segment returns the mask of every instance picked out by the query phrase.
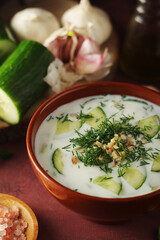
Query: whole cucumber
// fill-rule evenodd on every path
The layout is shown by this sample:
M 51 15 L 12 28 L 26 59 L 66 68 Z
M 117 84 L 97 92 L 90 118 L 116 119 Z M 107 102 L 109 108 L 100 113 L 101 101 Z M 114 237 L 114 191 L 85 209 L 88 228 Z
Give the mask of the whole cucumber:
M 47 86 L 43 79 L 47 72 L 48 66 L 54 59 L 54 57 L 50 51 L 45 47 L 41 44 L 37 42 L 29 40 L 23 40 L 18 46 L 15 50 L 0 67 L 0 118 L 10 124 L 15 124 L 19 123 L 21 119 L 27 111 L 32 105 L 43 93 L 46 90 Z

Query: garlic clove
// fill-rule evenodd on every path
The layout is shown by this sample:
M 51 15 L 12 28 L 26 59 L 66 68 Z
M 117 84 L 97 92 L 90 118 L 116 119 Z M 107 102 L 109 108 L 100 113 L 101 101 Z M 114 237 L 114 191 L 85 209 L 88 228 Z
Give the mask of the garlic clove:
M 97 43 L 92 40 L 93 39 L 87 38 L 86 38 L 82 44 L 80 49 L 79 50 L 78 54 L 80 55 L 84 55 L 96 53 L 100 53 L 100 49 Z
M 99 69 L 103 63 L 105 58 L 107 54 L 105 50 L 104 53 L 105 54 L 101 54 L 98 44 L 93 41 L 92 39 L 88 38 L 86 38 L 83 42 L 80 49 L 79 50 L 77 55 L 74 60 L 74 65 L 75 71 L 79 74 L 89 74 L 93 73 Z
M 95 7 L 90 4 L 89 0 L 81 0 L 79 4 L 71 8 L 65 12 L 62 16 L 61 21 L 63 26 L 68 26 L 69 24 L 74 26 L 75 31 L 83 35 L 84 36 L 88 36 L 90 37 L 99 44 L 101 44 L 107 40 L 111 34 L 112 30 L 112 25 L 110 21 L 109 17 L 106 12 L 99 8 Z
M 57 30 L 52 32 L 45 40 L 43 44 L 44 44 L 44 46 L 48 47 L 50 43 L 56 39 L 58 37 L 63 37 L 67 36 L 68 32 L 68 29 L 66 28 L 61 28 L 57 29 Z
M 85 37 L 79 34 L 72 29 L 62 28 L 51 34 L 47 40 L 43 43 L 53 54 L 56 58 L 54 62 L 49 66 L 47 75 L 44 80 L 49 84 L 54 92 L 58 92 L 71 86 L 80 81 L 86 80 L 89 81 L 95 81 L 105 77 L 105 76 L 109 74 L 111 63 L 110 55 L 106 48 L 103 53 L 102 53 L 100 48 L 98 44 L 89 37 L 85 38 Z
M 59 38 L 61 37 L 57 38 L 50 43 L 47 47 L 52 53 L 53 55 L 63 61 L 64 58 L 66 58 L 68 57 L 66 56 L 67 54 L 65 50 L 65 57 L 64 56 L 64 52 L 63 50 L 65 46 L 67 44 L 67 40 L 66 36 L 65 38 Z
M 96 72 L 100 67 L 103 63 L 104 59 L 103 55 L 97 54 L 92 54 L 90 55 L 80 55 L 76 57 L 74 62 L 75 70 L 78 74 L 88 74 Z
M 11 22 L 11 27 L 13 31 L 18 39 L 18 40 L 22 40 L 26 39 L 38 41 L 38 42 L 43 43 L 45 40 L 49 35 L 60 27 L 60 25 L 56 17 L 50 12 L 44 9 L 40 8 L 27 8 L 18 12 L 12 17 Z
M 74 58 L 77 53 L 79 50 L 84 40 L 84 38 L 83 36 L 76 33 L 70 29 L 62 28 L 59 29 L 53 33 L 45 40 L 44 45 L 45 46 L 52 52 L 54 56 L 60 59 L 65 63 L 67 62 L 74 61 Z

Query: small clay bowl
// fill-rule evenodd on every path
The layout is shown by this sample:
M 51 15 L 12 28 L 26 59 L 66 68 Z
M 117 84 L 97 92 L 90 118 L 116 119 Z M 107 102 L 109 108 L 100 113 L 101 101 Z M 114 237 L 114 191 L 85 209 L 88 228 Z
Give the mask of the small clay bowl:
M 26 222 L 27 222 L 28 225 L 25 233 L 27 240 L 36 240 L 38 235 L 38 224 L 37 219 L 33 211 L 32 210 L 26 203 L 19 199 L 13 196 L 5 194 L 0 194 L 0 205 L 5 206 L 11 209 L 12 209 L 13 206 L 17 206 L 20 210 L 20 215 L 22 219 Z
M 160 106 L 160 94 L 157 92 L 147 88 L 137 85 L 127 83 L 115 82 L 97 82 L 77 86 L 66 90 L 55 95 L 43 104 L 36 112 L 31 120 L 28 128 L 26 142 L 27 140 L 27 149 L 30 160 L 33 168 L 39 180 L 48 191 L 65 206 L 74 211 L 91 220 L 104 223 L 117 223 L 128 220 L 143 214 L 152 210 L 160 206 L 160 189 L 147 194 L 139 196 L 134 197 L 122 198 L 103 198 L 86 195 L 72 190 L 65 187 L 56 181 L 48 175 L 40 165 L 37 160 L 35 154 L 35 137 L 38 130 L 41 124 L 46 117 L 52 112 L 59 107 L 64 104 L 80 98 L 97 95 L 104 94 L 116 94 L 133 96 L 143 98 L 141 99 L 147 100 Z

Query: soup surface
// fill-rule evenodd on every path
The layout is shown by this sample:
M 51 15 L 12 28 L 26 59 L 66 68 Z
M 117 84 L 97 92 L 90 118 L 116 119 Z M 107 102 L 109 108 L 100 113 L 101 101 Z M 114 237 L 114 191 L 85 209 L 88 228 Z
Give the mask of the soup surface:
M 58 182 L 71 189 L 89 195 L 104 197 L 127 197 L 145 194 L 160 188 L 160 124 L 159 120 L 160 112 L 160 107 L 156 105 L 138 98 L 128 96 L 112 95 L 108 94 L 88 97 L 80 99 L 64 105 L 58 108 L 45 119 L 41 125 L 36 135 L 35 148 L 36 156 L 40 164 L 47 173 Z

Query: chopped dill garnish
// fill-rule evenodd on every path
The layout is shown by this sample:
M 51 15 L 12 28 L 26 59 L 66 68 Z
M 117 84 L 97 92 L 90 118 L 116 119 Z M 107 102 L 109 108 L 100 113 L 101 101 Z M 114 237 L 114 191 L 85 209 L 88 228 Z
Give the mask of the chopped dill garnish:
M 62 149 L 66 149 L 70 148 L 71 144 L 67 145 L 63 147 L 62 148 Z
M 114 164 L 118 166 L 118 177 L 123 176 L 124 172 L 124 169 L 130 167 L 133 162 L 137 161 L 141 166 L 147 164 L 148 164 L 148 160 L 155 158 L 157 151 L 149 153 L 153 149 L 145 149 L 145 143 L 150 141 L 150 138 L 144 135 L 143 131 L 136 125 L 129 123 L 135 117 L 122 115 L 122 116 L 118 122 L 114 118 L 115 114 L 104 120 L 100 125 L 98 129 L 93 128 L 85 130 L 84 135 L 77 130 L 76 129 L 77 137 L 70 139 L 73 147 L 73 154 L 77 156 L 79 160 L 83 162 L 85 166 L 99 166 L 100 169 L 107 173 L 112 171 L 112 167 Z M 109 145 L 113 139 L 116 145 L 111 148 L 115 155 L 121 161 L 116 162 L 111 153 L 107 150 Z
M 102 102 L 100 102 L 100 106 L 103 107 L 104 107 L 106 106 L 107 105 Z
M 97 98 L 91 98 L 87 100 L 83 103 L 82 107 L 83 106 L 87 104 L 87 103 L 92 101 L 96 99 Z
M 105 177 L 107 176 L 104 177 L 100 180 L 101 182 L 105 180 L 112 179 L 114 177 Z
M 153 105 L 149 105 L 146 107 L 142 107 L 145 109 L 143 110 L 149 111 L 153 111 L 154 107 Z
M 68 116 L 68 114 L 66 114 L 63 119 L 62 122 L 69 121 Z
M 123 101 L 127 101 L 141 103 L 147 105 L 149 104 L 145 101 L 137 99 L 127 98 L 123 98 Z
M 143 159 L 140 161 L 140 166 L 146 165 L 149 164 L 148 162 Z
M 93 118 L 93 116 L 89 114 L 84 114 L 82 111 L 82 109 L 79 114 L 77 112 L 77 119 L 83 120 L 82 121 L 83 123 L 86 119 Z
M 53 116 L 49 116 L 48 119 L 46 119 L 47 122 L 55 118 Z
M 58 117 L 59 116 L 55 117 L 59 120 L 62 120 L 64 117 L 64 113 L 63 113 Z
M 123 110 L 125 108 L 124 105 L 124 104 L 117 102 L 113 101 L 114 105 L 114 107 L 118 109 L 119 110 Z
M 59 117 L 55 117 L 58 119 L 56 120 L 61 120 L 63 122 L 68 121 L 72 121 L 70 120 L 69 120 L 68 116 L 69 116 L 68 112 L 65 116 L 63 112 Z

